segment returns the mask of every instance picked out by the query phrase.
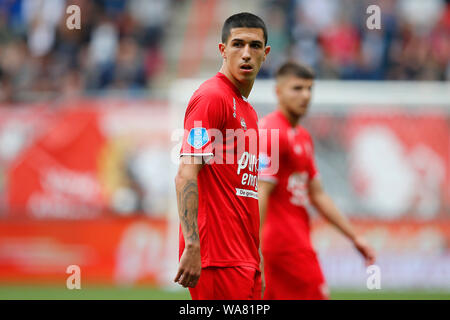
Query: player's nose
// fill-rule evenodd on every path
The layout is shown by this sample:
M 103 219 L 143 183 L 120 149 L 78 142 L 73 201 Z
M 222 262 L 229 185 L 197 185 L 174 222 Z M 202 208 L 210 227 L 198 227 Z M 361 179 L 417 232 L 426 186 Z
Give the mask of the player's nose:
M 309 100 L 311 97 L 311 93 L 307 92 L 303 94 L 304 98 L 305 99 Z
M 250 47 L 247 43 L 243 49 L 242 56 L 242 58 L 246 61 L 250 60 L 251 57 L 250 52 Z
M 308 101 L 311 97 L 311 90 L 307 89 L 302 91 L 304 99 L 308 99 Z

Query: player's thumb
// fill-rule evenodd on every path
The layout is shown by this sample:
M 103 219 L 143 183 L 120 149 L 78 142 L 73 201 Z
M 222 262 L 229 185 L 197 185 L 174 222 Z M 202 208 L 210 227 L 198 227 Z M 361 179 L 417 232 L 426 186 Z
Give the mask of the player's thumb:
M 179 268 L 179 269 L 176 276 L 175 275 L 174 282 L 178 282 L 180 278 L 183 273 L 183 269 Z

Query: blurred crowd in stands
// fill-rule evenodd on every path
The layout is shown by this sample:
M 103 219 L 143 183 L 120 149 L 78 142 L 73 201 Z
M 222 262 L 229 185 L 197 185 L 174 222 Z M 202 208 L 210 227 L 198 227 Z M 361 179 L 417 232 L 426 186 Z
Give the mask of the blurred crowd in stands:
M 286 58 L 300 60 L 312 66 L 320 79 L 385 80 L 421 80 L 444 81 L 450 79 L 450 1 L 439 0 L 319 0 L 269 0 L 264 10 L 269 30 L 269 41 L 272 46 L 271 61 L 265 68 L 265 75 L 270 76 L 275 68 Z M 366 11 L 370 5 L 378 5 L 381 10 L 381 30 L 369 30 L 366 23 L 371 14 Z
M 176 1 L 170 0 L 0 0 L 0 100 L 15 100 L 17 92 L 58 92 L 69 97 L 85 90 L 118 89 L 134 89 L 151 88 L 152 80 L 166 67 L 162 46 L 165 29 L 170 19 L 171 7 Z M 81 30 L 69 30 L 66 25 L 66 21 L 69 16 L 66 12 L 66 8 L 73 3 L 81 8 Z
M 70 97 L 86 90 L 117 89 L 151 89 L 153 81 L 166 71 L 167 61 L 162 44 L 167 38 L 166 30 L 173 16 L 173 9 L 178 0 L 0 0 L 0 101 L 14 101 L 19 93 L 34 92 L 55 92 Z M 320 79 L 387 80 L 430 80 L 445 81 L 450 79 L 450 0 L 313 0 L 263 0 L 254 2 L 256 10 L 261 10 L 269 30 L 269 43 L 272 47 L 270 58 L 261 73 L 260 77 L 270 77 L 278 65 L 289 58 L 304 62 L 312 66 Z M 66 7 L 71 4 L 80 6 L 82 14 L 82 30 L 69 30 L 66 26 Z M 381 30 L 369 30 L 365 23 L 370 14 L 365 11 L 371 3 L 381 7 Z

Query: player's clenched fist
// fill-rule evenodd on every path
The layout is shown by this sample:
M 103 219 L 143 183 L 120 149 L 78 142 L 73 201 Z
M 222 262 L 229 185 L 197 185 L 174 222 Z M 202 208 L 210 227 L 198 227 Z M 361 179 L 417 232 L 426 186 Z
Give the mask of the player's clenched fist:
M 187 245 L 181 257 L 179 266 L 177 274 L 173 282 L 177 282 L 184 287 L 189 287 L 193 288 L 196 286 L 201 274 L 201 264 L 200 245 Z

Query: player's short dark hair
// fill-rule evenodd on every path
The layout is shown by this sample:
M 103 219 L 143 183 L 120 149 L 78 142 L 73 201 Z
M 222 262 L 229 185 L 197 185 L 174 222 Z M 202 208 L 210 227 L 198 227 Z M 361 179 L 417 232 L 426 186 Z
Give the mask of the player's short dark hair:
M 259 17 L 251 13 L 246 12 L 242 12 L 233 15 L 228 18 L 224 23 L 222 30 L 222 43 L 226 43 L 231 33 L 231 29 L 236 28 L 260 28 L 263 30 L 265 45 L 267 44 L 268 39 L 268 35 L 266 26 L 263 20 Z
M 284 76 L 290 75 L 303 79 L 311 79 L 311 80 L 315 78 L 315 74 L 313 70 L 309 67 L 303 64 L 298 63 L 291 61 L 289 61 L 280 66 L 277 71 L 275 75 L 277 79 Z

